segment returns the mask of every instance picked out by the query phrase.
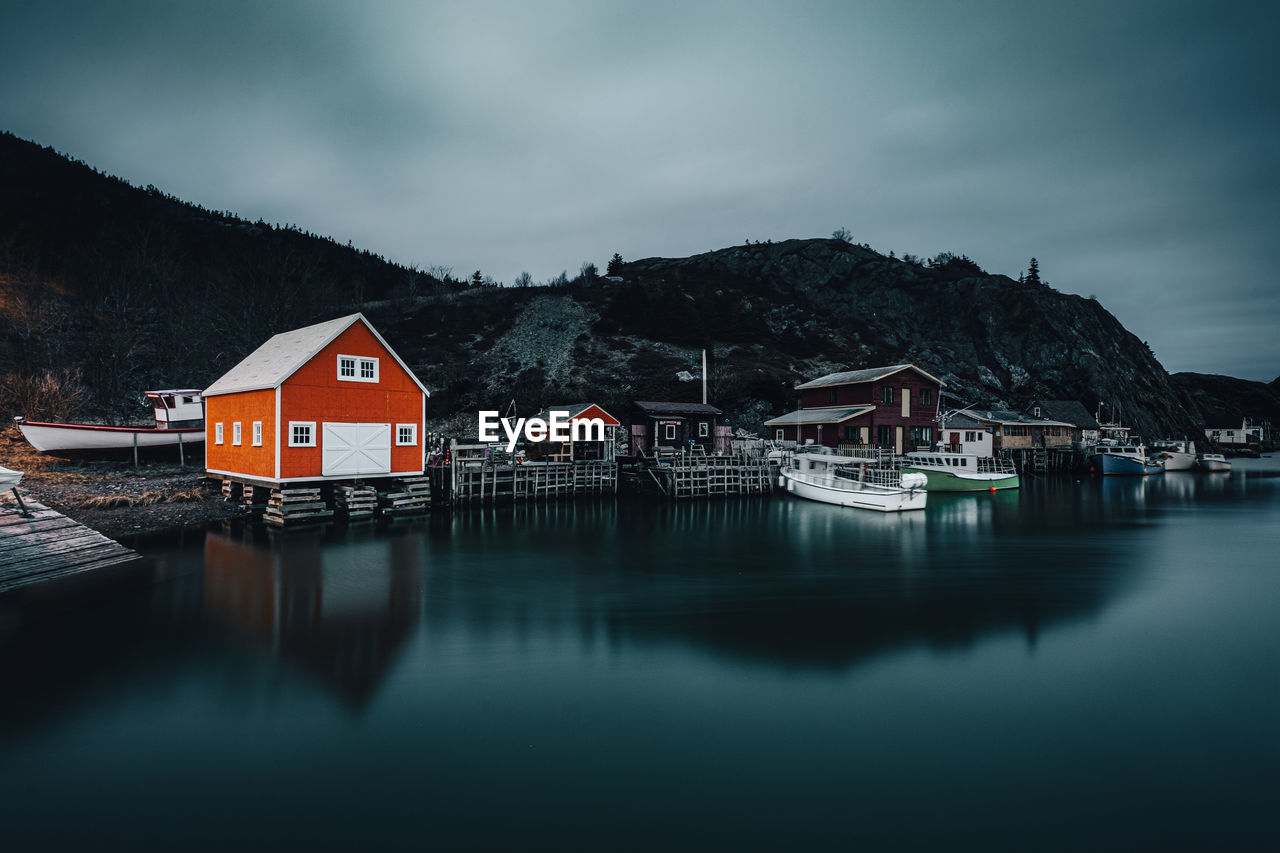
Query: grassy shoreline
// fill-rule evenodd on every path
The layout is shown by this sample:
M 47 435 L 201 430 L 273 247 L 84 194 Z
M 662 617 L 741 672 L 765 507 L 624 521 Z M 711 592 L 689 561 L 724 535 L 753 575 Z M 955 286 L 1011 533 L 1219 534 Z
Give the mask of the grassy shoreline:
M 136 467 L 130 462 L 69 461 L 37 452 L 27 443 L 15 425 L 0 430 L 0 465 L 25 473 L 19 489 L 24 498 L 28 496 L 110 537 L 160 532 L 174 528 L 239 516 L 236 505 L 224 502 L 216 482 L 205 479 L 202 462 L 181 466 L 171 462 L 146 462 Z M 17 509 L 10 491 L 0 494 L 0 513 Z

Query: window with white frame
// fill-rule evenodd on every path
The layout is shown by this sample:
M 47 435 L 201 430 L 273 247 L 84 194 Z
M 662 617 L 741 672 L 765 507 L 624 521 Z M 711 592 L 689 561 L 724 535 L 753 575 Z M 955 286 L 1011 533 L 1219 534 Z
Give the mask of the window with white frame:
M 289 422 L 289 447 L 314 447 L 316 443 L 315 438 L 315 422 Z
M 417 424 L 409 423 L 411 424 L 397 424 L 396 437 L 396 442 L 397 446 L 407 446 L 416 445 L 417 441 Z
M 337 359 L 337 379 L 344 381 L 367 382 L 377 382 L 379 375 L 379 359 L 375 357 L 368 357 L 338 354 Z
M 784 429 L 776 429 L 775 432 L 775 440 L 780 441 L 784 440 Z
M 242 428 L 240 422 L 233 422 L 232 427 L 232 442 L 233 446 L 239 446 L 242 442 Z
M 699 437 L 707 437 L 709 434 L 709 424 L 706 422 L 699 422 L 698 429 L 698 433 Z
M 675 424 L 665 424 L 665 440 L 675 440 L 676 436 L 676 428 Z
M 262 446 L 262 439 L 263 427 L 261 421 L 254 421 L 252 427 L 252 442 L 253 446 Z
M 224 444 L 224 427 L 222 422 L 216 423 L 214 428 L 215 436 L 215 444 L 220 445 Z

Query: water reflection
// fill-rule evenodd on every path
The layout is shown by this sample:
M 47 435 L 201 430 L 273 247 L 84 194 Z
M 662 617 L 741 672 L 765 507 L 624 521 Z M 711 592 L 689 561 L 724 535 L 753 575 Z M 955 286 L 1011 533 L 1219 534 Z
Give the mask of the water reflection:
M 338 537 L 312 532 L 262 538 L 263 532 L 246 527 L 239 533 L 209 533 L 204 544 L 203 590 L 206 616 L 251 638 L 285 662 L 309 672 L 355 710 L 368 702 L 396 655 L 419 621 L 422 584 L 421 544 L 418 536 L 377 537 L 369 533 L 345 533 Z

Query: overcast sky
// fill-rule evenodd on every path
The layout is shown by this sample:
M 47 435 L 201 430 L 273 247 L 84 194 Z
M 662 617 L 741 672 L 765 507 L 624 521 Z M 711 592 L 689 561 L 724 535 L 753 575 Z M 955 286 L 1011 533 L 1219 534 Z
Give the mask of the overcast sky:
M 1016 277 L 1036 255 L 1045 279 L 1058 290 L 1096 296 L 1173 371 L 1196 370 L 1270 381 L 1280 372 L 1280 299 L 1273 245 L 1280 232 L 1276 25 L 1280 13 L 1213 3 L 1101 2 L 527 2 L 16 2 L 0 0 L 0 127 L 130 181 L 245 218 L 298 226 L 421 268 L 448 264 L 459 277 L 478 269 L 506 283 L 526 269 L 539 281 L 611 257 L 682 256 L 755 240 L 826 236 L 841 225 L 879 252 L 967 254 L 989 271 Z

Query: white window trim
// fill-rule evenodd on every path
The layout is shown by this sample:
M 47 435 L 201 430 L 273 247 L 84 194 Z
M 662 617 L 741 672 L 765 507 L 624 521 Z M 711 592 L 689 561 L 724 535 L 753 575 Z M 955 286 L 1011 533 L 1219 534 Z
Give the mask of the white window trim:
M 338 354 L 336 358 L 336 376 L 339 381 L 354 382 L 375 383 L 379 382 L 380 368 L 379 357 L 360 356 L 345 354 Z M 355 362 L 355 376 L 342 376 L 342 362 L 345 358 Z M 361 377 L 363 363 L 373 363 L 373 378 Z
M 316 431 L 316 422 L 298 422 L 290 421 L 288 427 L 288 447 L 315 447 L 317 438 Z M 299 427 L 308 427 L 310 430 L 310 441 L 305 443 L 296 442 L 294 438 L 294 426 Z
M 673 424 L 666 424 L 664 432 L 665 435 L 664 440 L 676 440 L 676 426 Z
M 263 425 L 262 421 L 254 421 L 252 425 L 252 445 L 256 447 L 262 446 L 263 429 Z
M 214 426 L 215 444 L 220 445 L 224 444 L 224 427 L 222 422 L 217 422 Z
M 709 437 L 709 424 L 706 422 L 699 422 L 698 431 L 698 435 L 701 439 L 701 437 Z
M 232 427 L 232 446 L 240 446 L 242 443 L 242 431 L 241 422 L 233 422 Z
M 785 433 L 783 429 L 775 429 L 775 440 L 779 441 L 783 441 Z
M 395 441 L 395 446 L 416 446 L 417 442 L 417 424 L 411 423 L 405 424 L 396 424 Z M 411 436 L 410 440 L 406 442 L 401 440 L 401 429 L 407 429 L 411 430 Z

